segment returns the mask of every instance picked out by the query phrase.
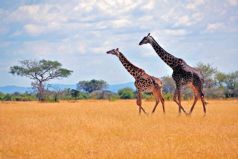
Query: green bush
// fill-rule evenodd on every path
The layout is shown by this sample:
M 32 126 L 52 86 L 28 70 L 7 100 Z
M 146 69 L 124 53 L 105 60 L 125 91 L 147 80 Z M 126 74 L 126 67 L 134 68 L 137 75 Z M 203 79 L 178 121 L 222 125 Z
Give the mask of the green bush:
M 90 98 L 93 99 L 110 99 L 113 95 L 115 98 L 116 94 L 110 91 L 104 90 L 98 90 L 96 91 L 95 91 L 91 93 L 90 94 Z
M 193 99 L 193 95 L 194 97 L 193 92 L 191 89 L 192 88 L 187 87 L 185 88 L 181 91 L 181 94 L 184 100 L 189 100 Z
M 11 101 L 12 100 L 12 96 L 9 94 L 5 94 L 4 98 L 3 96 L 3 101 Z
M 121 99 L 131 99 L 135 98 L 135 94 L 133 90 L 134 89 L 128 88 L 122 88 L 124 89 L 120 89 L 118 92 L 118 96 L 119 95 Z
M 0 93 L 0 100 L 5 101 L 31 101 L 36 100 L 36 96 L 34 94 L 24 93 L 20 93 L 16 92 L 12 94 L 8 94 Z
M 224 88 L 220 87 L 222 88 L 211 88 L 205 89 L 204 93 L 205 91 L 205 97 L 208 98 L 212 99 L 217 98 L 225 98 L 225 93 L 226 93 Z
M 142 98 L 148 101 L 154 101 L 155 99 L 152 93 L 142 93 Z
M 76 98 L 81 99 L 88 99 L 90 97 L 88 93 L 84 92 L 79 92 L 78 97 Z
M 3 99 L 5 95 L 4 93 L 0 92 L 0 100 L 4 100 Z
M 115 94 L 111 96 L 107 99 L 110 101 L 115 101 L 121 98 L 120 97 L 118 94 Z
M 173 94 L 171 93 L 164 93 L 163 96 L 165 100 L 172 100 L 173 98 Z

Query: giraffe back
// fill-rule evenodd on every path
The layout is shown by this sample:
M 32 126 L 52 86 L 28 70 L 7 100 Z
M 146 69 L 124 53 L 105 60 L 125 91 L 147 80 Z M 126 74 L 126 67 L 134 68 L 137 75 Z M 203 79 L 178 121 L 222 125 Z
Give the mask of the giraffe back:
M 154 89 L 160 89 L 162 87 L 162 83 L 161 80 L 155 77 L 149 75 L 145 73 L 145 74 L 137 78 L 135 82 L 135 86 L 139 91 L 144 92 L 149 92 L 147 93 L 153 92 Z

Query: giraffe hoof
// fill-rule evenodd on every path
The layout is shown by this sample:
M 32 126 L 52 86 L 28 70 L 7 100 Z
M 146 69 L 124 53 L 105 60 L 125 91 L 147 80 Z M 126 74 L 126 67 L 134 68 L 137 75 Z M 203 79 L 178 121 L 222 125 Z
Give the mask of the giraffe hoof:
M 144 112 L 144 114 L 148 116 L 149 114 L 150 113 Z
M 186 116 L 192 117 L 191 116 L 192 113 L 191 112 L 187 113 L 186 112 Z

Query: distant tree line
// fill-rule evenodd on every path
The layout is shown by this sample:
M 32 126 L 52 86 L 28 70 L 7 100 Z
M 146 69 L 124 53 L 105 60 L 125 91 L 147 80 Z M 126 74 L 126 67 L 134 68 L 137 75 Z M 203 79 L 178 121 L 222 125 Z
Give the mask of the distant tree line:
M 122 99 L 131 99 L 136 98 L 136 91 L 131 88 L 124 88 L 119 90 L 115 93 L 107 90 L 108 85 L 106 81 L 102 80 L 97 80 L 93 79 L 88 81 L 78 81 L 76 89 L 66 89 L 62 90 L 54 88 L 50 85 L 46 86 L 46 82 L 52 79 L 58 78 L 67 77 L 73 72 L 62 67 L 60 63 L 56 61 L 52 61 L 42 60 L 38 62 L 26 60 L 21 62 L 21 66 L 14 66 L 10 68 L 10 73 L 28 77 L 33 80 L 32 85 L 35 91 L 30 93 L 29 92 L 23 93 L 19 93 L 5 94 L 0 92 L 0 100 L 5 101 L 28 101 L 35 100 L 52 102 L 56 102 L 60 100 L 69 100 L 92 99 L 107 99 L 111 100 Z M 197 66 L 197 69 L 201 70 L 204 76 L 204 89 L 206 98 L 238 98 L 238 71 L 233 72 L 229 73 L 224 73 L 219 71 L 215 68 L 208 64 L 199 63 Z M 166 100 L 170 100 L 173 98 L 173 94 L 175 90 L 175 84 L 171 76 L 160 77 L 163 83 L 163 95 Z M 187 88 L 183 88 L 183 99 L 189 99 L 193 98 L 193 94 L 191 90 Z M 149 100 L 154 98 L 150 94 L 144 93 L 143 96 L 144 98 Z
M 202 71 L 203 77 L 204 75 L 204 85 L 203 85 L 206 99 L 207 98 L 213 99 L 222 98 L 237 98 L 238 96 L 238 71 L 233 72 L 229 73 L 224 73 L 220 71 L 208 64 L 199 63 L 196 68 Z M 165 97 L 165 99 L 172 99 L 172 93 L 173 93 L 175 89 L 175 85 L 172 78 L 168 76 L 169 77 L 162 77 L 163 85 L 163 89 Z M 187 88 L 183 88 L 183 93 L 184 91 L 183 98 L 185 99 L 189 99 L 193 98 L 193 94 L 192 90 Z

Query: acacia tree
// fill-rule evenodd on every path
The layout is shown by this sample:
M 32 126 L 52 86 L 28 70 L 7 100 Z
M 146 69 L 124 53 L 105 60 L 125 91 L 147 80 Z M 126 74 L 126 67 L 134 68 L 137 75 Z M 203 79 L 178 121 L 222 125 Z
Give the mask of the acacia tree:
M 221 72 L 217 72 L 215 76 L 215 77 L 218 87 L 222 88 L 223 86 L 224 88 L 224 84 L 227 78 L 227 75 L 225 73 Z
M 234 71 L 236 72 L 228 73 L 226 76 L 226 78 L 224 82 L 225 82 L 226 88 L 226 97 L 237 97 L 238 95 L 238 71 Z
M 62 64 L 57 61 L 44 60 L 44 59 L 39 61 L 27 60 L 20 61 L 21 66 L 14 66 L 10 67 L 10 73 L 14 75 L 16 74 L 17 75 L 27 77 L 33 80 L 32 85 L 37 91 L 38 93 L 38 97 L 39 101 L 43 101 L 44 99 L 44 83 L 52 79 L 59 79 L 64 77 L 68 77 L 73 71 L 63 68 L 62 69 Z
M 72 89 L 70 91 L 71 96 L 74 97 L 75 101 L 79 95 L 80 92 L 78 90 Z
M 216 72 L 217 74 L 217 69 L 211 66 L 210 64 L 198 63 L 196 68 L 201 71 L 204 77 L 204 87 L 207 88 L 212 88 L 216 84 L 214 79 L 215 77 Z
M 163 87 L 163 92 L 166 93 L 173 93 L 174 92 L 176 87 L 175 84 L 175 83 L 172 77 L 168 76 L 165 76 L 160 79 L 162 79 Z

